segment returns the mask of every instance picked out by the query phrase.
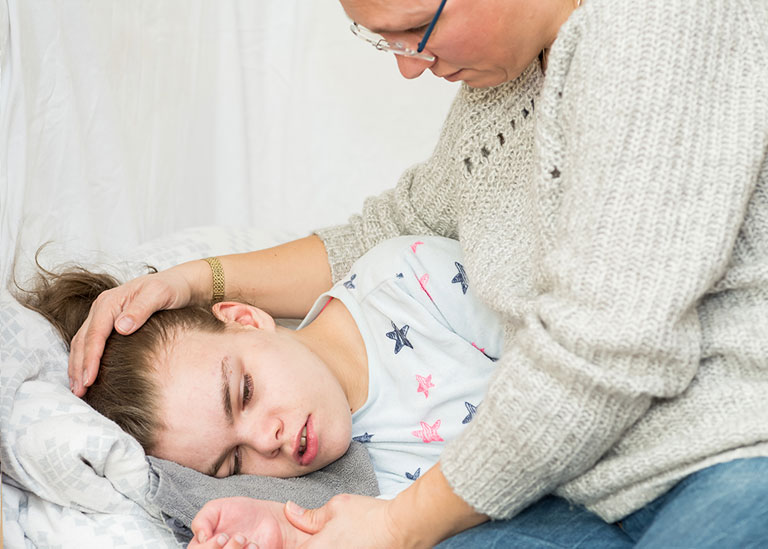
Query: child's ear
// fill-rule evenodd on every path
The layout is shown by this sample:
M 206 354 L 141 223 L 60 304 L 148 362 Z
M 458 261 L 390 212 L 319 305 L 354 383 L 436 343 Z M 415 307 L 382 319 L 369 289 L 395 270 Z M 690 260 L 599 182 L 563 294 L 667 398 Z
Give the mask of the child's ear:
M 237 302 L 220 302 L 213 305 L 212 310 L 213 314 L 219 319 L 226 323 L 235 322 L 245 326 L 251 326 L 262 330 L 275 331 L 275 321 L 269 314 L 264 311 L 253 306 Z

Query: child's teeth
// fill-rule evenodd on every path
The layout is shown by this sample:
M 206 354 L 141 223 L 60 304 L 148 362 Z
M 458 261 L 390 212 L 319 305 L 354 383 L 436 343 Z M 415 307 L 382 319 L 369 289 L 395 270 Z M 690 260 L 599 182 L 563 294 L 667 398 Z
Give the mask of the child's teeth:
M 307 430 L 306 426 L 305 426 L 302 431 L 301 437 L 300 440 L 300 449 L 304 449 L 306 446 L 306 440 Z

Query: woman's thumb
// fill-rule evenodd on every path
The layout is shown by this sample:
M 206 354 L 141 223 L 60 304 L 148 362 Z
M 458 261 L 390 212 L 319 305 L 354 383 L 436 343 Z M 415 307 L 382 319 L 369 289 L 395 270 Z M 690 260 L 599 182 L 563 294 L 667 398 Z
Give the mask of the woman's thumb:
M 317 509 L 304 509 L 292 501 L 288 501 L 285 506 L 284 512 L 289 522 L 295 527 L 309 534 L 314 534 L 320 531 L 325 524 L 330 518 L 326 506 L 321 507 Z

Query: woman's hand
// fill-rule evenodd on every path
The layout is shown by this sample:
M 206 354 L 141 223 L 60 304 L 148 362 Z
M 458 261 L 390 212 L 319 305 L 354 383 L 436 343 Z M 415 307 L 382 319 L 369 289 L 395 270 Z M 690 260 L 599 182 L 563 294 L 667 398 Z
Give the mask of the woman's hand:
M 411 546 L 404 537 L 404 532 L 393 523 L 389 509 L 391 501 L 356 495 L 343 494 L 334 497 L 321 508 L 305 510 L 290 501 L 285 507 L 285 514 L 289 521 L 297 528 L 312 535 L 310 539 L 301 545 L 301 549 L 320 548 L 405 548 Z
M 95 380 L 106 341 L 114 328 L 119 333 L 125 335 L 132 333 L 146 321 L 152 313 L 164 309 L 179 308 L 190 304 L 193 296 L 192 280 L 207 275 L 210 284 L 210 271 L 206 272 L 209 267 L 201 260 L 178 265 L 168 270 L 142 276 L 100 294 L 91 307 L 88 317 L 73 338 L 70 347 L 68 373 L 72 392 L 81 398 L 85 393 L 88 386 Z
M 444 539 L 487 520 L 488 516 L 478 513 L 458 496 L 453 491 L 437 463 L 409 487 L 390 501 L 367 497 L 344 494 L 333 498 L 320 509 L 304 510 L 292 503 L 285 504 L 285 515 L 295 527 L 313 535 L 301 548 L 350 547 L 418 548 L 434 546 Z
M 223 546 L 229 549 L 238 549 L 250 543 L 256 544 L 261 549 L 284 549 L 296 547 L 310 536 L 294 527 L 286 520 L 283 509 L 283 504 L 277 502 L 258 500 L 245 497 L 234 497 L 209 501 L 199 512 L 190 525 L 195 536 L 187 549 L 217 549 Z
M 188 262 L 158 273 L 143 276 L 101 294 L 94 303 L 86 320 L 71 342 L 68 373 L 72 392 L 78 396 L 84 396 L 87 387 L 95 380 L 106 340 L 114 329 L 123 336 L 132 333 L 145 322 L 150 315 L 158 310 L 179 308 L 192 304 L 208 303 L 212 294 L 212 279 L 210 266 L 202 260 Z M 227 298 L 253 303 L 277 318 L 304 318 L 317 297 L 332 287 L 331 276 L 324 245 L 316 234 L 271 248 L 238 254 L 219 256 L 225 271 L 225 289 Z

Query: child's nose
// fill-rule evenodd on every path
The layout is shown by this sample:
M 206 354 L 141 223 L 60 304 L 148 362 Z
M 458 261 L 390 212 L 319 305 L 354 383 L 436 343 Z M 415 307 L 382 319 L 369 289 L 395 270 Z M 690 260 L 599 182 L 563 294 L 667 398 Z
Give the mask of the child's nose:
M 265 457 L 270 458 L 277 457 L 280 453 L 284 446 L 287 452 L 290 447 L 289 442 L 285 439 L 284 423 L 277 417 L 269 417 L 258 420 L 258 425 L 255 425 L 252 431 L 252 443 L 255 450 Z

